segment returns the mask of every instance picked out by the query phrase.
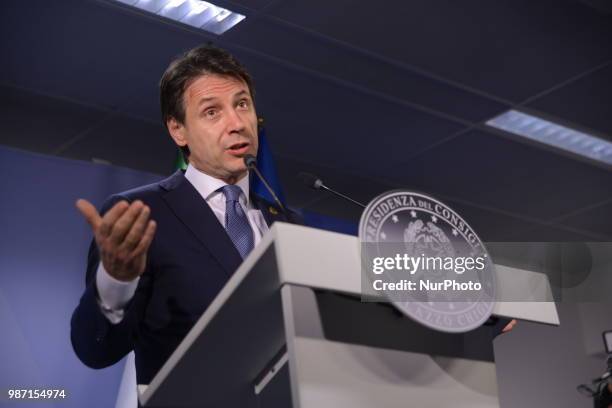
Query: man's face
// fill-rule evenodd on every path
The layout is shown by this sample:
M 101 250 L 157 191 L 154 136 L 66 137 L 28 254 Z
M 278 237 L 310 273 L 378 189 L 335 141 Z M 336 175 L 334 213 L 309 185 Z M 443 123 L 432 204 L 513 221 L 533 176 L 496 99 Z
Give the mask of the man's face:
M 246 83 L 235 78 L 213 74 L 205 74 L 194 80 L 185 90 L 183 100 L 185 111 L 185 119 L 183 125 L 172 118 L 167 123 L 171 135 L 177 145 L 182 146 L 187 145 L 190 151 L 189 162 L 201 171 L 232 184 L 244 176 L 247 170 L 243 160 L 244 155 L 249 154 L 256 155 L 258 147 L 257 126 L 257 119 L 253 101 Z

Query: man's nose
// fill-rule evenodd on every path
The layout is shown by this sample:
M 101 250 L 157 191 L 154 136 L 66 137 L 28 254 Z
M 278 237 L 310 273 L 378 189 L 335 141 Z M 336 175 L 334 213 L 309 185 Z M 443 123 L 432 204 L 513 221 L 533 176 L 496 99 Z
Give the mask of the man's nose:
M 230 133 L 231 132 L 239 132 L 245 129 L 245 122 L 241 115 L 235 109 L 231 109 L 230 112 L 228 120 L 229 122 L 228 124 Z

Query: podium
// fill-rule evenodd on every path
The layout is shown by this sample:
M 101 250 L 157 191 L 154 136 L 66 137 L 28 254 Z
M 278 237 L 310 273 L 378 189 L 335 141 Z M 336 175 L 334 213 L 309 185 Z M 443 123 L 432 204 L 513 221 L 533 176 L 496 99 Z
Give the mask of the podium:
M 266 408 L 289 407 L 303 408 L 324 407 L 346 408 L 385 407 L 498 407 L 497 382 L 492 341 L 494 335 L 492 327 L 484 326 L 467 333 L 455 334 L 443 333 L 424 327 L 398 312 L 391 304 L 380 302 L 362 302 L 359 245 L 357 237 L 283 223 L 275 223 L 227 283 L 148 386 L 139 385 L 139 400 L 143 407 L 227 407 Z M 546 276 L 540 273 L 496 265 L 499 291 L 520 291 L 526 285 L 539 290 L 533 302 L 497 302 L 493 315 L 556 325 L 559 321 Z M 541 302 L 543 296 L 551 301 Z

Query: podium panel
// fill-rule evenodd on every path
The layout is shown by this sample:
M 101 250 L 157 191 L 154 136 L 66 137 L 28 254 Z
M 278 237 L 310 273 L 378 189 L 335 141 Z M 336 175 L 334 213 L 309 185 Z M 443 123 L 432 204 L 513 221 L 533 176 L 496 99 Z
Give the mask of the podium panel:
M 440 333 L 420 325 L 395 310 L 391 305 L 381 302 L 360 302 L 359 244 L 355 237 L 276 222 L 271 229 L 238 269 L 148 386 L 138 396 L 143 407 L 210 407 L 273 408 L 286 407 L 305 408 L 331 406 L 340 408 L 383 407 L 498 407 L 497 387 L 491 327 L 483 326 L 467 333 Z M 549 324 L 559 324 L 553 302 L 533 302 L 526 305 L 500 306 L 499 315 L 523 318 Z M 520 280 L 513 281 L 509 273 L 505 278 L 512 290 L 520 290 L 520 282 L 540 282 L 544 295 L 549 288 L 545 278 L 531 271 L 519 271 Z
M 363 307 L 373 309 L 364 313 L 366 319 L 343 317 L 365 326 L 344 330 L 343 341 L 330 340 L 323 322 L 325 318 L 312 289 L 285 284 L 282 292 L 291 378 L 293 407 L 310 408 L 329 406 L 344 408 L 389 407 L 447 407 L 452 400 L 452 407 L 499 407 L 498 401 L 495 365 L 492 359 L 491 333 L 487 328 L 467 334 L 443 334 L 441 341 L 427 342 L 438 333 L 412 322 L 377 304 L 370 304 L 353 301 L 355 310 Z M 339 324 L 342 317 L 333 310 L 333 321 L 326 324 Z M 379 320 L 373 332 L 369 323 L 374 319 Z M 428 347 L 433 354 L 409 350 L 422 350 Z M 350 306 L 335 306 L 346 311 Z M 464 354 L 470 358 L 456 357 Z

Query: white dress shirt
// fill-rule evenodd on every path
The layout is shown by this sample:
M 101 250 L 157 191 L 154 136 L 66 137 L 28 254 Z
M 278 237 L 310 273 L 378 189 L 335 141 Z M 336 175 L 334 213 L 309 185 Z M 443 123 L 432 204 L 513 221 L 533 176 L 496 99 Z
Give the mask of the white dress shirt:
M 120 281 L 109 275 L 100 261 L 96 274 L 96 283 L 99 297 L 98 302 L 104 315 L 111 323 L 116 324 L 122 320 L 124 315 L 124 308 L 134 295 L 140 277 L 128 282 Z M 226 201 L 223 192 L 217 191 L 228 183 L 202 172 L 189 164 L 185 173 L 185 177 L 194 187 L 209 206 L 221 224 L 225 228 Z M 249 222 L 254 233 L 254 245 L 257 245 L 268 228 L 267 224 L 260 210 L 256 209 L 249 198 L 249 178 L 248 174 L 236 183 L 242 190 L 239 201 L 248 218 Z

